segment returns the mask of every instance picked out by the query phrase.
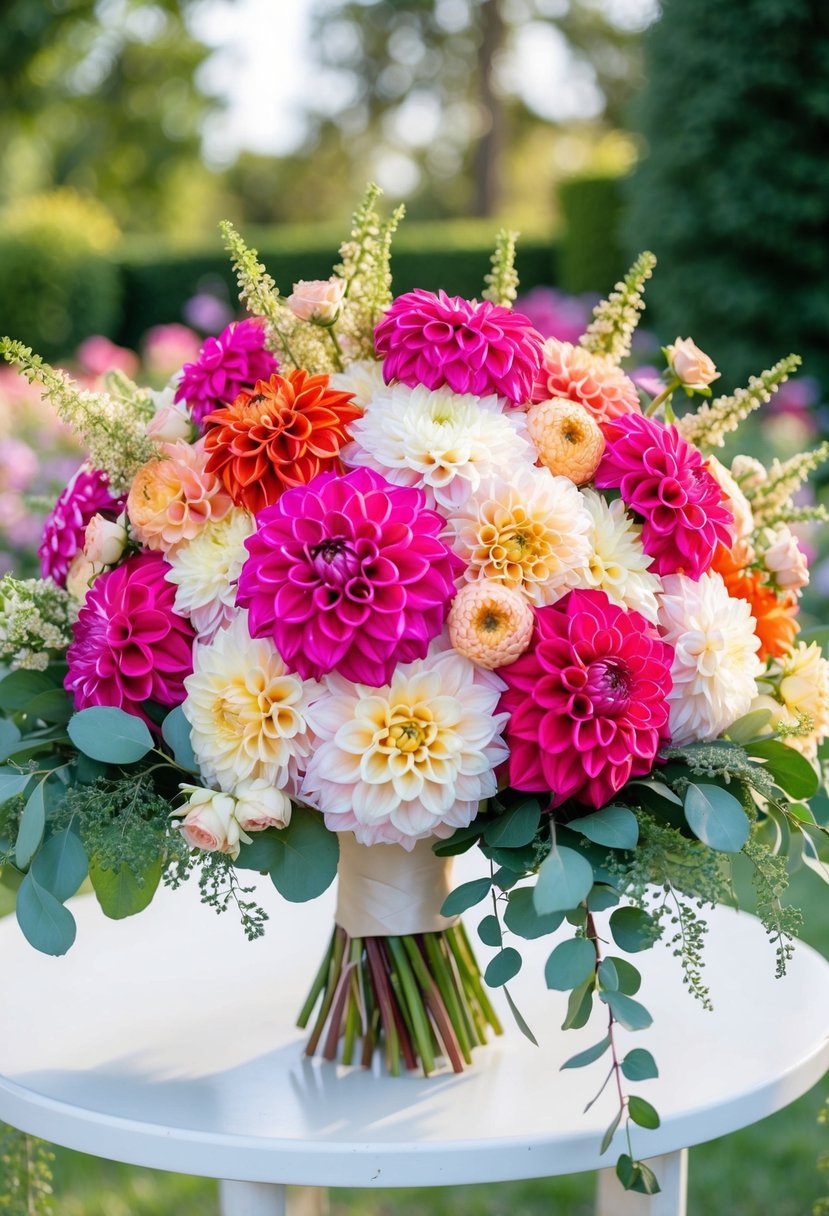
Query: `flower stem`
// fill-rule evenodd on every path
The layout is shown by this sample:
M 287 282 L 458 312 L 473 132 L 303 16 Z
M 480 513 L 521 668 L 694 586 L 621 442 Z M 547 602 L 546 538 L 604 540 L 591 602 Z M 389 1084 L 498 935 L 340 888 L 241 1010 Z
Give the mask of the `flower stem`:
M 673 378 L 666 386 L 649 404 L 644 412 L 644 416 L 649 417 L 653 416 L 659 408 L 664 403 L 671 398 L 675 390 L 680 386 L 681 382 L 678 378 Z

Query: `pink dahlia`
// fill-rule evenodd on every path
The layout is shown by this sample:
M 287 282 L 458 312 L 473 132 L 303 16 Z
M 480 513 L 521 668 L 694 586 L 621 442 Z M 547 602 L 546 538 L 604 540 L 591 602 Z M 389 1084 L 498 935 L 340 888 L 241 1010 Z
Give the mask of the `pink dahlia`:
M 734 517 L 726 504 L 723 490 L 705 466 L 702 455 L 679 435 L 676 428 L 639 415 L 630 415 L 603 426 L 607 446 L 594 478 L 596 487 L 617 489 L 626 505 L 643 519 L 641 539 L 645 552 L 653 558 L 650 570 L 659 575 L 683 573 L 696 580 L 711 567 L 718 545 L 731 549 L 734 538 Z
M 64 685 L 74 696 L 76 710 L 94 706 L 115 706 L 151 722 L 142 706 L 148 699 L 166 707 L 181 703 L 185 697 L 184 680 L 193 670 L 192 651 L 195 634 L 188 621 L 173 611 L 176 588 L 164 578 L 171 568 L 159 553 L 139 555 L 97 578 L 90 589 L 73 628 L 74 639 L 67 652 L 68 671 Z
M 252 637 L 270 636 L 287 666 L 305 678 L 319 678 L 332 670 L 355 682 L 378 686 L 388 683 L 397 664 L 425 657 L 430 641 L 442 630 L 461 563 L 439 536 L 446 523 L 437 512 L 427 509 L 425 493 L 418 488 L 393 485 L 375 471 L 361 467 L 344 476 L 323 472 L 306 485 L 286 490 L 275 504 L 257 514 L 257 532 L 244 542 L 250 555 L 240 575 L 237 603 L 249 609 L 249 626 Z
M 563 398 L 577 401 L 599 421 L 641 411 L 637 389 L 631 379 L 609 358 L 591 353 L 579 346 L 551 337 L 543 345 L 541 366 L 532 390 L 532 401 L 536 403 L 547 400 Z
M 554 807 L 570 799 L 597 808 L 607 803 L 629 778 L 649 773 L 661 742 L 667 740 L 673 651 L 641 615 L 613 604 L 602 590 L 574 590 L 554 604 L 536 610 L 536 625 L 530 649 L 511 665 L 499 669 L 498 675 L 508 684 L 498 707 L 511 713 L 505 736 L 510 749 L 509 782 L 515 789 L 552 792 Z
M 113 520 L 123 507 L 125 498 L 114 498 L 110 491 L 107 477 L 103 472 L 83 465 L 77 471 L 60 495 L 44 523 L 42 540 L 38 551 L 42 574 L 61 586 L 65 586 L 69 566 L 73 558 L 83 550 L 86 526 L 97 513 Z
M 216 337 L 207 338 L 195 362 L 185 364 L 174 401 L 186 401 L 194 422 L 200 426 L 204 417 L 214 410 L 233 401 L 241 391 L 252 389 L 258 380 L 268 380 L 278 369 L 277 359 L 264 347 L 265 337 L 263 323 L 257 318 L 250 318 L 231 323 Z
M 376 352 L 383 360 L 383 374 L 386 382 L 399 381 L 412 387 L 421 384 L 432 390 L 447 386 L 456 393 L 483 396 L 494 394 L 506 398 L 513 406 L 529 402 L 533 383 L 540 366 L 543 340 L 527 317 L 487 301 L 478 302 L 417 289 L 396 298 L 374 331 Z

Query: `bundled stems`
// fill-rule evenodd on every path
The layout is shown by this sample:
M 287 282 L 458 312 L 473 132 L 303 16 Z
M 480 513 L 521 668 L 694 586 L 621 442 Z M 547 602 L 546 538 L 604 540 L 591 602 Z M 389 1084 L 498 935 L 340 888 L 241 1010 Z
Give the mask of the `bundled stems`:
M 350 938 L 343 928 L 336 925 L 327 951 L 298 1018 L 299 1027 L 307 1027 L 316 1008 L 317 1012 L 305 1051 L 310 1056 L 320 1051 L 324 1058 L 351 1064 L 358 1058 L 362 1067 L 370 1067 L 375 1051 L 382 1048 L 389 1073 L 399 1075 L 402 1067 L 410 1071 L 421 1067 L 426 1076 L 434 1071 L 437 1057 L 443 1055 L 457 1074 L 472 1062 L 472 1048 L 486 1042 L 488 1030 L 500 1035 L 502 1028 L 486 994 L 472 949 L 461 924 L 439 932 L 391 937 Z M 357 1056 L 358 1039 L 363 1043 Z

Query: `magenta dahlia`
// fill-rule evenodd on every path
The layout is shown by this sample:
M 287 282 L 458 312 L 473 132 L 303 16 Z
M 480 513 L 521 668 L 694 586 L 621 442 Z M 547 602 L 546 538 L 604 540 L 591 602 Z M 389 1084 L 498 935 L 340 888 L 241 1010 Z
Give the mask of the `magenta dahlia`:
M 613 604 L 602 590 L 574 590 L 554 604 L 536 609 L 536 623 L 530 649 L 515 662 L 497 671 L 507 685 L 498 707 L 511 713 L 504 737 L 510 749 L 509 782 L 515 789 L 552 792 L 555 807 L 569 799 L 594 807 L 604 806 L 631 777 L 649 773 L 661 742 L 667 740 L 673 651 L 644 617 Z
M 660 575 L 683 573 L 696 580 L 711 567 L 719 544 L 730 549 L 733 542 L 734 519 L 724 500 L 723 491 L 705 466 L 702 455 L 682 438 L 675 428 L 637 414 L 630 414 L 603 425 L 607 445 L 594 478 L 596 487 L 618 489 L 626 505 L 643 519 L 641 539 L 645 552 L 653 558 L 651 570 Z
M 375 330 L 375 351 L 383 360 L 383 374 L 387 383 L 398 381 L 413 387 L 422 384 L 433 390 L 446 386 L 456 393 L 483 396 L 497 394 L 516 406 L 528 402 L 541 364 L 543 340 L 526 316 L 487 301 L 477 302 L 416 289 L 396 298 Z
M 332 670 L 357 683 L 380 686 L 389 682 L 396 664 L 425 657 L 429 643 L 442 630 L 461 562 L 439 536 L 446 523 L 437 512 L 427 509 L 425 493 L 417 488 L 393 485 L 375 471 L 361 466 L 344 476 L 323 472 L 306 485 L 286 490 L 276 503 L 257 514 L 257 532 L 245 542 L 250 555 L 240 575 L 237 603 L 249 609 L 250 635 L 271 637 L 287 666 L 304 678 L 319 678 Z
M 173 611 L 176 588 L 164 578 L 170 567 L 159 552 L 136 556 L 97 578 L 91 586 L 73 629 L 74 639 L 67 652 L 68 671 L 64 684 L 74 696 L 76 710 L 94 706 L 119 707 L 151 723 L 142 706 L 148 699 L 167 707 L 185 700 L 184 679 L 193 671 L 192 651 L 195 634 L 188 621 Z
M 185 364 L 174 401 L 185 401 L 195 423 L 200 426 L 204 417 L 210 412 L 230 403 L 244 390 L 251 390 L 259 379 L 266 381 L 278 370 L 278 361 L 264 346 L 265 339 L 264 326 L 258 318 L 250 318 L 231 323 L 216 337 L 207 338 L 195 362 Z
M 41 544 L 38 550 L 42 574 L 61 586 L 65 586 L 69 566 L 72 560 L 83 548 L 87 524 L 98 513 L 113 520 L 124 507 L 125 498 L 114 498 L 110 491 L 107 477 L 103 472 L 83 465 L 77 471 L 59 497 L 45 520 Z

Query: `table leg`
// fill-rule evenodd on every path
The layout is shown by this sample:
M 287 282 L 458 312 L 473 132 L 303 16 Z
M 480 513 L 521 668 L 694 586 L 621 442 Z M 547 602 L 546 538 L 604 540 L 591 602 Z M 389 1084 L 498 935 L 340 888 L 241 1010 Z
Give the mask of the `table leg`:
M 325 1188 L 309 1187 L 287 1187 L 279 1184 L 257 1183 L 220 1180 L 220 1204 L 221 1216 L 328 1216 L 328 1192 Z
M 656 1175 L 662 1189 L 657 1195 L 649 1196 L 623 1190 L 615 1174 L 615 1170 L 607 1169 L 599 1171 L 596 1198 L 595 1216 L 687 1216 L 687 1188 L 688 1154 L 687 1148 L 673 1153 L 649 1159 L 647 1163 Z

